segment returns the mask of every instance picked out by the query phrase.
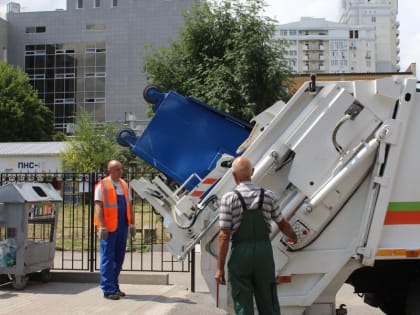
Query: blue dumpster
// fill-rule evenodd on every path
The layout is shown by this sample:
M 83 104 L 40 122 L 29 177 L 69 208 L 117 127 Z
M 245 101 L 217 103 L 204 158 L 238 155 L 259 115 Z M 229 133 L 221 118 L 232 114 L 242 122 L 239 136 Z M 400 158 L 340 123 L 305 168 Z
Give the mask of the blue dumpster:
M 154 106 L 155 114 L 142 135 L 136 138 L 134 133 L 121 131 L 117 141 L 122 145 L 129 146 L 133 153 L 156 168 L 178 184 L 182 184 L 194 173 L 203 178 L 214 168 L 218 159 L 225 153 L 236 156 L 236 150 L 247 137 L 252 129 L 252 125 L 216 109 L 196 99 L 189 97 L 185 97 L 173 91 L 166 93 L 160 93 L 155 87 L 145 92 L 149 98 L 145 98 L 156 102 Z M 185 186 L 189 191 L 198 183 L 197 179 L 188 181 Z

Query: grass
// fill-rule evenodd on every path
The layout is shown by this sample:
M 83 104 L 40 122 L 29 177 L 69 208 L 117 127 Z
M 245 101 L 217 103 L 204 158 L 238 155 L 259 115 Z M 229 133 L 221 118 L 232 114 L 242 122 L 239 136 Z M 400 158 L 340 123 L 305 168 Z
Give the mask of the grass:
M 58 216 L 56 234 L 56 250 L 74 250 L 78 251 L 88 249 L 91 235 L 89 235 L 90 231 L 90 218 L 92 214 L 89 204 L 78 203 L 72 204 L 63 203 L 58 211 Z M 138 231 L 136 237 L 139 241 L 137 239 L 132 249 L 128 244 L 128 252 L 133 250 L 143 252 L 148 250 L 152 242 L 157 243 L 167 240 L 168 233 L 162 232 L 163 226 L 161 216 L 155 213 L 147 202 L 140 199 L 134 203 L 135 219 L 135 224 Z M 142 233 L 144 229 L 153 228 L 156 230 L 156 236 L 154 240 L 144 239 Z

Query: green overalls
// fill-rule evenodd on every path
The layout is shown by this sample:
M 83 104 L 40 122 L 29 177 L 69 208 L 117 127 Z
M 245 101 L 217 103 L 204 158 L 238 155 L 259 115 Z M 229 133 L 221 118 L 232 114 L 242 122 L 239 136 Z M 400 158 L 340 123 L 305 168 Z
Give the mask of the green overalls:
M 269 237 L 269 230 L 263 216 L 262 208 L 265 190 L 261 189 L 259 205 L 257 210 L 248 210 L 243 198 L 239 192 L 235 191 L 241 202 L 243 210 L 243 216 L 238 230 L 233 234 L 232 239 L 231 254 L 228 263 L 229 280 L 231 284 L 234 307 L 236 314 L 241 315 L 254 315 L 254 309 L 253 296 L 255 296 L 258 311 L 260 315 L 280 315 L 280 309 L 277 294 L 275 276 L 275 268 L 271 243 Z

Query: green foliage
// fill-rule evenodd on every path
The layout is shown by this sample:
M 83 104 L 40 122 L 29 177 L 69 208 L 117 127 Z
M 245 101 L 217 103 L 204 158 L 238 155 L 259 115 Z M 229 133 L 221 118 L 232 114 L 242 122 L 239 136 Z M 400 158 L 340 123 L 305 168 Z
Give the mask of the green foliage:
M 52 136 L 52 141 L 64 141 L 68 138 L 67 137 L 66 133 L 65 133 L 61 131 L 59 131 L 55 132 Z
M 39 99 L 36 92 L 31 85 L 27 76 L 20 68 L 16 68 L 0 60 L 0 141 L 46 141 L 51 140 L 53 132 L 53 113 L 46 107 L 42 103 Z
M 189 95 L 240 118 L 248 120 L 268 107 L 278 100 L 287 98 L 287 87 L 291 74 L 291 70 L 284 59 L 285 45 L 283 41 L 273 39 L 274 30 L 274 20 L 263 16 L 265 4 L 263 0 L 232 1 L 226 0 L 219 1 L 197 1 L 191 10 L 184 13 L 185 24 L 177 41 L 172 41 L 168 47 L 163 47 L 155 50 L 151 47 L 146 47 L 144 69 L 148 76 L 148 81 L 165 91 L 174 90 L 184 95 Z
M 76 120 L 75 131 L 73 136 L 67 144 L 66 150 L 61 154 L 62 166 L 63 171 L 68 172 L 81 172 L 106 171 L 108 161 L 114 159 L 118 158 L 120 149 L 115 140 L 116 129 L 113 124 L 98 125 L 95 127 L 91 118 L 86 112 L 80 112 Z

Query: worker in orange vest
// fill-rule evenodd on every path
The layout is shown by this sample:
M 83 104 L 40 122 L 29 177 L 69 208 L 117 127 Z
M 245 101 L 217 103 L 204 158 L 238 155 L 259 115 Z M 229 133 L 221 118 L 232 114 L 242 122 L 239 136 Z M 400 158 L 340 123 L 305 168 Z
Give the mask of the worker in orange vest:
M 118 300 L 127 294 L 120 290 L 118 280 L 125 256 L 128 233 L 134 238 L 136 231 L 134 223 L 134 215 L 131 203 L 131 194 L 127 183 L 121 178 L 123 173 L 121 164 L 118 160 L 113 160 L 108 163 L 108 172 L 109 176 L 102 179 L 95 187 L 95 224 L 99 232 L 100 240 L 100 286 L 106 299 L 114 300 Z

